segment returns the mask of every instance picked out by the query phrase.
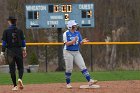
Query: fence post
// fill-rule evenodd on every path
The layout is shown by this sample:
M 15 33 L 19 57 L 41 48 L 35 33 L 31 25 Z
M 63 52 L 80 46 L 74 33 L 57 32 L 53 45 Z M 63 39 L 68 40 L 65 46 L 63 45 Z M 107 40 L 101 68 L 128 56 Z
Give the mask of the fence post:
M 47 44 L 45 47 L 46 59 L 45 57 L 46 68 L 46 72 L 48 72 L 48 71 L 47 68 L 48 70 L 47 64 L 48 66 L 47 54 Z
M 92 59 L 93 55 L 92 50 L 92 45 L 90 45 L 91 47 L 91 58 L 90 56 L 91 60 L 90 64 L 91 68 L 91 72 L 93 72 L 93 57 Z
M 63 53 L 63 46 L 61 45 L 62 46 L 58 46 L 58 69 L 57 67 L 56 71 L 64 71 L 64 67 L 63 64 L 64 66 Z M 62 30 L 62 28 L 57 28 L 58 32 L 58 42 L 62 42 L 63 38 L 62 33 L 63 35 Z

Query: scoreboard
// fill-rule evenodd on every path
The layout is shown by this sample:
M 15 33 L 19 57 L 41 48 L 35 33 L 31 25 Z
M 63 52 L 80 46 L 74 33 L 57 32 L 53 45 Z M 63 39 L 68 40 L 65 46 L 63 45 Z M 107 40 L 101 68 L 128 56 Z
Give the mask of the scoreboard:
M 66 28 L 66 25 L 69 20 L 74 20 L 78 23 L 79 27 L 94 27 L 94 4 L 92 3 L 82 3 L 80 4 L 35 4 L 27 5 L 25 6 L 26 22 L 26 27 L 27 29 L 36 28 Z

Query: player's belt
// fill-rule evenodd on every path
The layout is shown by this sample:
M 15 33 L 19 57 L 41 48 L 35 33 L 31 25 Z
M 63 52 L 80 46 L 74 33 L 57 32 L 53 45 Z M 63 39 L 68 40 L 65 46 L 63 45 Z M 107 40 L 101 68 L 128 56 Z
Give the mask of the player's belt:
M 66 50 L 69 51 L 79 51 L 77 50 Z

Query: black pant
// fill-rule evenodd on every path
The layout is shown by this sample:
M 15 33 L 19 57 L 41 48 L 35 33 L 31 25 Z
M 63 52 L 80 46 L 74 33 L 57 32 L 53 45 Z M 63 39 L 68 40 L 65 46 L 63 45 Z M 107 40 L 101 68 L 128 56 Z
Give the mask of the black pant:
M 13 86 L 17 86 L 16 79 L 16 66 L 17 64 L 18 74 L 19 78 L 22 79 L 24 70 L 23 64 L 23 60 L 22 49 L 20 48 L 8 48 L 7 50 L 7 54 L 6 58 L 9 65 L 10 72 L 13 84 L 15 85 Z

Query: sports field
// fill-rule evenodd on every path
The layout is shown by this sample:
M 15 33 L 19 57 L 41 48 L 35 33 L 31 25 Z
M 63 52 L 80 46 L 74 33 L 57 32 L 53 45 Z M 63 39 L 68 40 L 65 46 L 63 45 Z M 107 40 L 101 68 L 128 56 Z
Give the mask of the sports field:
M 73 88 L 71 89 L 66 89 L 65 86 L 66 85 L 65 82 L 64 72 L 58 72 L 40 73 L 25 73 L 24 76 L 23 81 L 25 85 L 25 88 L 21 91 L 22 90 L 15 92 L 22 93 L 139 93 L 140 89 L 140 71 L 106 71 L 102 72 L 90 72 L 91 76 L 98 80 L 99 82 L 96 84 L 101 86 L 97 89 L 79 89 L 80 85 L 84 85 L 87 84 L 86 80 L 80 72 L 73 72 L 72 75 L 72 84 Z M 7 73 L 0 73 L 0 93 L 13 93 L 13 91 L 11 91 L 12 85 L 11 85 L 12 83 L 10 77 L 11 76 Z

